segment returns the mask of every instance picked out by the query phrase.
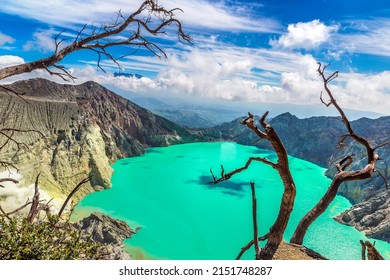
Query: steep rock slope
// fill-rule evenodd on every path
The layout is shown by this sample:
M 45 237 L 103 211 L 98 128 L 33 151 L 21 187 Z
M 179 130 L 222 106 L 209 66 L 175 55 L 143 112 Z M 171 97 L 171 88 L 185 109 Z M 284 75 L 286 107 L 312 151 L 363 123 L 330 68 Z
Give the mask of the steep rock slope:
M 80 180 L 92 174 L 92 181 L 76 196 L 79 198 L 91 191 L 110 187 L 110 180 L 112 173 L 111 163 L 119 158 L 143 154 L 146 148 L 152 146 L 166 146 L 171 144 L 205 140 L 201 134 L 195 134 L 165 119 L 154 114 L 119 96 L 94 82 L 89 82 L 79 85 L 62 85 L 42 79 L 33 79 L 14 83 L 9 87 L 20 93 L 25 93 L 22 98 L 0 90 L 0 128 L 32 129 L 44 134 L 44 138 L 36 132 L 21 133 L 16 132 L 13 136 L 18 142 L 27 144 L 20 146 L 20 151 L 15 155 L 17 148 L 16 143 L 10 143 L 1 151 L 2 161 L 13 161 L 20 170 L 25 185 L 33 183 L 38 172 L 42 172 L 40 183 L 42 188 L 48 192 L 50 196 L 63 199 Z M 0 146 L 6 140 L 3 136 L 0 140 Z

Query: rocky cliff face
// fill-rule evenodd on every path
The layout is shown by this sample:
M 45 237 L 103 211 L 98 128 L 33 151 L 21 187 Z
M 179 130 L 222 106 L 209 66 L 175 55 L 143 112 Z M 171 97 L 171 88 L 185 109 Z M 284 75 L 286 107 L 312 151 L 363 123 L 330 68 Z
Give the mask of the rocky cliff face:
M 334 219 L 340 222 L 340 223 L 356 227 L 357 229 L 366 233 L 366 236 L 390 242 L 390 193 L 386 191 L 382 191 L 373 196 L 369 199 L 363 202 L 356 204 L 338 216 Z
M 106 89 L 97 83 L 89 82 L 79 85 L 62 85 L 42 79 L 34 79 L 15 83 L 9 87 L 23 94 L 23 99 L 5 92 L 0 92 L 0 126 L 39 131 L 44 137 L 35 132 L 20 133 L 16 132 L 13 136 L 17 141 L 24 144 L 19 146 L 20 151 L 14 155 L 18 148 L 16 143 L 9 143 L 2 151 L 2 160 L 13 161 L 20 170 L 25 185 L 33 183 L 38 172 L 42 172 L 40 182 L 41 188 L 48 192 L 50 196 L 63 200 L 73 187 L 82 179 L 91 175 L 92 179 L 90 183 L 81 189 L 75 198 L 79 198 L 92 191 L 110 187 L 110 180 L 112 173 L 111 164 L 119 158 L 137 155 L 144 153 L 146 148 L 152 146 L 166 146 L 172 144 L 204 140 L 202 135 L 192 133 L 173 123 L 146 110 Z M 3 136 L 0 140 L 0 146 L 7 141 Z
M 284 113 L 268 121 L 278 133 L 290 155 L 310 161 L 324 167 L 328 167 L 327 175 L 331 178 L 336 170 L 333 167 L 336 162 L 348 155 L 355 153 L 355 160 L 351 168 L 365 166 L 364 150 L 356 142 L 346 141 L 343 148 L 338 148 L 338 142 L 343 135 L 348 133 L 340 117 L 313 117 L 305 119 L 300 119 L 289 113 Z M 259 141 L 258 137 L 250 130 L 246 126 L 239 124 L 243 117 L 230 122 L 226 123 L 214 128 L 215 135 L 220 135 L 222 139 L 229 140 L 233 140 L 238 143 L 248 145 L 255 145 L 260 148 L 272 149 L 268 141 Z M 390 140 L 390 117 L 383 117 L 373 120 L 365 118 L 350 122 L 356 132 L 370 140 L 375 146 Z M 388 156 L 390 149 L 389 144 L 377 150 L 384 160 L 377 167 L 390 177 L 389 170 L 390 159 Z M 363 196 L 352 200 L 355 202 L 367 198 Z
M 346 128 L 339 117 L 315 117 L 304 119 L 300 119 L 286 112 L 268 121 L 278 133 L 290 155 L 307 160 L 328 168 L 326 175 L 332 179 L 336 171 L 334 164 L 349 155 L 355 154 L 354 163 L 350 166 L 350 170 L 360 168 L 367 163 L 364 148 L 351 141 L 347 141 L 342 149 L 338 148 L 338 142 L 341 136 L 347 133 Z M 386 187 L 386 183 L 380 175 L 376 174 L 370 179 L 343 183 L 338 192 L 355 204 L 351 209 L 340 215 L 337 220 L 356 227 L 360 230 L 366 231 L 366 235 L 390 241 L 390 200 L 389 191 Z M 350 122 L 355 132 L 369 139 L 375 146 L 390 140 L 390 117 L 383 117 L 373 120 L 365 118 Z M 233 140 L 242 144 L 255 145 L 261 148 L 271 149 L 270 145 L 265 141 L 259 141 L 256 135 L 240 123 L 241 118 L 214 128 L 220 132 L 223 139 Z M 377 153 L 383 158 L 376 167 L 390 183 L 390 144 L 378 149 Z

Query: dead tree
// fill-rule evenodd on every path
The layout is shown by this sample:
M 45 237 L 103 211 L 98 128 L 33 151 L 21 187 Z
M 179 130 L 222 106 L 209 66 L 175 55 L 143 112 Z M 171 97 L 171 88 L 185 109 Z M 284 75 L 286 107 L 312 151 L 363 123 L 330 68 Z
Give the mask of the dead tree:
M 0 204 L 0 219 L 5 218 L 10 219 L 11 216 L 18 213 L 25 208 L 30 205 L 30 209 L 27 215 L 26 219 L 28 223 L 33 224 L 39 216 L 40 212 L 45 212 L 48 217 L 51 215 L 50 210 L 50 206 L 51 200 L 45 203 L 42 203 L 45 201 L 40 199 L 39 186 L 39 182 L 40 172 L 36 177 L 34 188 L 34 193 L 31 201 L 27 198 L 26 202 L 22 205 L 15 209 L 8 212 L 5 211 Z M 68 203 L 72 197 L 83 185 L 91 180 L 91 177 L 88 177 L 81 180 L 68 195 L 64 201 L 62 205 L 61 209 L 57 215 L 58 219 L 60 218 Z M 18 183 L 15 179 L 16 183 Z
M 375 241 L 373 245 L 371 242 L 367 241 L 360 240 L 360 243 L 362 247 L 362 260 L 384 260 L 383 256 L 379 253 L 375 247 Z M 366 256 L 367 254 L 367 258 Z
M 267 240 L 267 244 L 256 253 L 256 259 L 272 259 L 272 258 L 283 238 L 284 233 L 292 211 L 296 193 L 295 183 L 290 172 L 287 152 L 281 140 L 275 130 L 265 120 L 269 112 L 267 112 L 260 118 L 260 124 L 264 131 L 260 130 L 254 123 L 254 116 L 250 113 L 248 113 L 248 118 L 242 121 L 241 123 L 254 131 L 259 138 L 269 141 L 275 151 L 278 158 L 277 162 L 273 162 L 265 158 L 259 157 L 253 157 L 249 158 L 245 166 L 225 174 L 223 166 L 221 166 L 221 178 L 217 179 L 210 169 L 213 179 L 212 184 L 217 184 L 220 182 L 230 179 L 233 175 L 241 172 L 247 169 L 253 161 L 261 162 L 270 166 L 278 172 L 284 187 L 284 191 L 281 200 L 279 212 L 275 222 L 270 229 L 268 234 L 258 239 L 263 240 Z M 253 240 L 244 247 L 240 253 L 239 258 L 245 250 L 249 249 L 257 241 Z M 257 230 L 254 226 L 254 234 L 257 235 Z
M 352 164 L 354 155 L 350 155 L 336 163 L 337 172 L 330 185 L 327 191 L 317 204 L 303 217 L 297 226 L 295 231 L 290 240 L 291 243 L 302 245 L 306 232 L 310 225 L 324 212 L 335 197 L 340 186 L 343 182 L 359 180 L 363 180 L 371 177 L 375 171 L 375 165 L 380 158 L 376 151 L 379 148 L 389 143 L 388 142 L 375 147 L 365 138 L 356 134 L 344 112 L 338 104 L 331 91 L 327 85 L 339 75 L 337 71 L 328 77 L 325 76 L 325 72 L 327 65 L 322 66 L 320 62 L 317 71 L 322 79 L 324 88 L 330 100 L 328 103 L 324 102 L 321 92 L 321 102 L 327 106 L 333 105 L 338 111 L 347 130 L 347 134 L 342 136 L 339 142 L 339 146 L 343 146 L 346 139 L 350 138 L 364 147 L 366 151 L 367 163 L 362 169 L 347 171 L 347 168 Z
M 249 158 L 245 166 L 225 174 L 224 166 L 221 166 L 221 177 L 217 179 L 212 170 L 210 170 L 213 180 L 209 183 L 215 184 L 230 179 L 233 175 L 246 170 L 253 161 L 261 162 L 266 164 L 277 170 L 284 186 L 284 192 L 281 201 L 279 213 L 275 222 L 268 233 L 262 237 L 255 238 L 243 247 L 237 258 L 238 259 L 253 245 L 262 240 L 268 240 L 264 248 L 256 249 L 256 259 L 272 259 L 281 241 L 293 207 L 296 191 L 294 182 L 290 172 L 288 161 L 287 152 L 283 144 L 278 135 L 270 125 L 264 121 L 268 113 L 267 111 L 260 120 L 260 123 L 265 132 L 261 131 L 254 123 L 254 118 L 252 114 L 242 122 L 255 132 L 260 139 L 264 139 L 269 141 L 275 151 L 278 158 L 277 162 L 272 162 L 264 158 L 256 157 Z M 388 142 L 382 144 L 374 147 L 367 139 L 356 134 L 352 128 L 350 123 L 343 111 L 334 98 L 328 86 L 329 83 L 338 76 L 338 71 L 327 77 L 325 75 L 326 66 L 322 66 L 319 62 L 318 72 L 323 81 L 324 87 L 330 101 L 326 104 L 321 95 L 320 100 L 327 106 L 334 105 L 340 114 L 348 132 L 347 134 L 342 136 L 339 145 L 343 146 L 344 142 L 347 138 L 351 138 L 365 147 L 367 154 L 367 162 L 366 166 L 358 170 L 348 171 L 346 170 L 353 162 L 354 155 L 350 155 L 339 161 L 336 165 L 338 172 L 334 178 L 328 190 L 315 207 L 307 214 L 303 218 L 298 225 L 290 241 L 291 243 L 302 245 L 303 239 L 308 228 L 316 218 L 320 216 L 326 209 L 336 196 L 338 188 L 343 182 L 370 178 L 375 171 L 375 163 L 382 158 L 374 152 L 379 148 L 390 143 Z M 254 235 L 257 235 L 257 227 L 254 223 Z
M 0 69 L 0 80 L 12 76 L 30 72 L 34 70 L 41 69 L 46 70 L 49 74 L 60 77 L 64 80 L 74 80 L 75 78 L 65 66 L 57 64 L 63 59 L 71 53 L 82 50 L 89 50 L 97 54 L 97 66 L 104 71 L 101 65 L 101 59 L 106 58 L 111 61 L 120 66 L 119 60 L 124 57 L 131 56 L 138 48 L 144 48 L 148 50 L 158 57 L 167 57 L 163 49 L 153 42 L 148 39 L 147 36 L 158 36 L 166 33 L 168 27 L 175 26 L 178 40 L 183 42 L 192 43 L 190 36 L 185 33 L 182 28 L 182 23 L 175 16 L 175 12 L 183 12 L 178 8 L 169 10 L 159 5 L 157 0 L 145 0 L 135 12 L 126 17 L 119 11 L 115 20 L 111 23 L 103 25 L 99 27 L 84 25 L 78 32 L 73 41 L 68 45 L 63 47 L 67 38 L 61 37 L 61 33 L 54 38 L 55 50 L 51 56 L 36 61 L 8 67 Z M 129 48 L 128 54 L 116 57 L 109 51 L 114 47 L 120 47 L 120 46 Z

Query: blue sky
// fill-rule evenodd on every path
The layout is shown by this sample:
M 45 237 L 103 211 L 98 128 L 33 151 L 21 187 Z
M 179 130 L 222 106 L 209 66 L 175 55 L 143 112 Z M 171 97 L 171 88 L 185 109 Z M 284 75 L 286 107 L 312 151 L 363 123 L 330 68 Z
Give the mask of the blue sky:
M 184 29 L 192 35 L 195 45 L 178 44 L 174 33 L 169 33 L 160 39 L 155 39 L 166 51 L 169 59 L 161 60 L 142 50 L 120 62 L 124 72 L 141 74 L 146 76 L 139 80 L 111 75 L 119 69 L 109 61 L 103 61 L 106 74 L 96 68 L 96 55 L 89 52 L 77 53 L 66 58 L 63 62 L 78 78 L 77 83 L 94 80 L 108 86 L 114 85 L 124 91 L 129 91 L 144 95 L 191 98 L 202 100 L 239 102 L 299 104 L 322 106 L 319 101 L 321 83 L 316 73 L 316 61 L 331 63 L 331 71 L 338 70 L 340 75 L 333 87 L 339 101 L 344 108 L 377 112 L 389 115 L 390 98 L 390 5 L 387 0 L 337 0 L 253 1 L 225 0 L 160 0 L 159 3 L 169 8 L 180 7 L 185 12 L 176 14 L 183 22 Z M 0 25 L 0 67 L 41 58 L 51 54 L 54 46 L 53 37 L 61 31 L 72 37 L 85 23 L 100 26 L 115 17 L 115 12 L 121 9 L 124 13 L 133 11 L 141 4 L 140 0 L 115 0 L 111 1 L 89 0 L 40 0 L 1 0 Z M 2 82 L 10 82 L 16 79 L 42 76 L 61 82 L 41 71 L 15 77 Z M 112 50 L 120 56 L 124 49 Z

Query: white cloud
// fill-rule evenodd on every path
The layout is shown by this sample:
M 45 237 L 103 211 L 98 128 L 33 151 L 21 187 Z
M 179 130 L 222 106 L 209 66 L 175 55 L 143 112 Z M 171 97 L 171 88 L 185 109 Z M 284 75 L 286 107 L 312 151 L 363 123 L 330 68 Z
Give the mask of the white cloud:
M 331 33 L 338 30 L 338 26 L 334 25 L 328 26 L 321 22 L 317 19 L 310 22 L 299 22 L 295 24 L 289 24 L 287 29 L 287 33 L 282 35 L 278 40 L 271 40 L 270 44 L 275 47 L 278 47 L 288 49 L 306 49 L 308 50 L 317 48 L 320 45 L 328 40 L 329 40 Z
M 33 39 L 27 42 L 23 47 L 24 51 L 37 50 L 43 52 L 50 52 L 55 50 L 55 47 L 54 36 L 58 34 L 60 32 L 55 31 L 54 29 L 50 28 L 51 29 L 44 30 L 40 30 L 34 33 L 33 34 Z
M 334 36 L 334 48 L 345 51 L 345 52 L 377 55 L 384 56 L 390 56 L 390 19 L 375 18 L 368 20 L 356 20 L 348 22 L 345 22 L 345 32 L 341 34 L 340 33 Z
M 372 74 L 344 73 L 339 77 L 343 84 L 338 86 L 341 95 L 344 95 L 343 105 L 350 108 L 358 108 L 361 110 L 366 110 L 379 112 L 389 115 L 390 93 L 390 71 L 385 71 L 377 74 Z
M 143 1 L 139 0 L 130 1 L 126 0 L 113 0 L 109 1 L 95 0 L 55 0 L 57 1 L 45 0 L 38 1 L 32 0 L 17 1 L 9 0 L 2 0 L 2 12 L 13 14 L 47 23 L 54 26 L 62 26 L 73 27 L 84 23 L 95 24 L 107 23 L 107 19 L 114 19 L 116 11 L 120 10 L 124 13 L 130 13 L 135 11 Z M 185 27 L 204 28 L 217 30 L 226 29 L 228 22 L 228 28 L 234 31 L 240 30 L 245 31 L 270 32 L 280 29 L 279 23 L 272 19 L 268 18 L 249 17 L 247 9 L 245 14 L 242 9 L 235 9 L 222 1 L 214 2 L 203 0 L 194 1 L 190 0 L 165 0 L 158 3 L 168 8 L 180 7 L 184 12 L 176 11 L 177 17 L 185 21 Z
M 270 18 L 255 17 L 251 17 L 250 8 L 242 5 L 238 6 L 233 5 L 233 6 L 228 5 L 223 1 L 216 2 L 218 3 L 203 0 L 193 1 L 171 0 L 166 2 L 167 7 L 178 7 L 182 8 L 184 12 L 182 15 L 178 14 L 184 21 L 185 25 L 210 29 L 238 31 L 265 32 L 275 32 L 281 28 L 280 24 L 276 21 Z
M 318 95 L 314 95 L 312 99 L 308 99 L 311 89 L 317 85 L 316 94 L 320 91 L 320 84 L 315 73 L 316 65 L 315 60 L 310 56 L 291 54 L 262 50 L 252 53 L 249 49 L 232 47 L 228 48 L 223 48 L 210 51 L 206 49 L 194 49 L 190 52 L 169 58 L 166 66 L 160 68 L 160 73 L 156 78 L 145 83 L 129 81 L 123 85 L 125 89 L 134 88 L 138 85 L 137 92 L 142 93 L 168 94 L 179 96 L 189 96 L 197 98 L 261 102 L 292 102 L 298 104 L 307 103 L 314 99 L 318 100 Z M 289 81 L 287 71 L 293 72 L 297 71 L 303 78 L 314 80 L 312 87 L 302 85 L 303 90 L 297 90 L 292 93 L 295 80 Z M 104 80 L 100 77 L 100 81 L 114 85 L 114 81 Z M 278 77 L 277 81 L 270 81 L 269 77 L 273 78 Z M 116 87 L 120 84 L 115 80 Z M 302 77 L 299 83 L 303 84 Z
M 24 59 L 18 56 L 10 55 L 4 55 L 0 56 L 0 69 L 3 68 L 14 65 L 16 65 L 24 63 Z
M 158 90 L 161 86 L 155 81 L 147 77 L 143 77 L 140 79 L 133 77 L 134 78 L 129 78 L 122 76 L 114 77 L 114 75 L 110 73 L 103 73 L 95 67 L 89 65 L 81 69 L 71 69 L 73 75 L 77 77 L 76 83 L 78 84 L 83 83 L 89 81 L 94 81 L 99 83 L 103 85 L 112 85 L 118 88 L 123 89 L 129 91 L 135 91 L 139 93 L 146 93 L 151 91 L 149 90 Z
M 322 106 L 319 99 L 320 92 L 323 90 L 322 83 L 316 72 L 316 60 L 310 55 L 289 54 L 262 50 L 254 53 L 246 52 L 245 48 L 232 47 L 220 51 L 216 50 L 210 51 L 197 49 L 184 55 L 180 58 L 172 57 L 167 61 L 167 65 L 161 67 L 161 73 L 154 79 L 128 79 L 123 77 L 115 78 L 111 75 L 98 74 L 95 67 L 88 67 L 89 78 L 95 77 L 94 80 L 103 84 L 112 85 L 141 94 L 152 94 L 160 96 L 167 96 L 192 97 L 204 100 L 222 100 L 245 101 L 263 103 L 278 103 Z M 379 113 L 388 114 L 388 104 L 390 104 L 390 72 L 384 72 L 374 75 L 368 75 L 349 73 L 340 73 L 340 77 L 332 83 L 331 88 L 342 108 L 371 111 Z M 253 72 L 255 68 L 263 70 L 265 74 Z M 273 73 L 271 81 L 267 79 L 268 74 Z M 275 82 L 274 77 L 279 77 Z M 84 75 L 79 71 L 80 76 Z
M 15 39 L 10 36 L 7 35 L 1 32 L 0 33 L 0 46 L 2 46 L 6 44 L 11 44 L 15 42 Z

